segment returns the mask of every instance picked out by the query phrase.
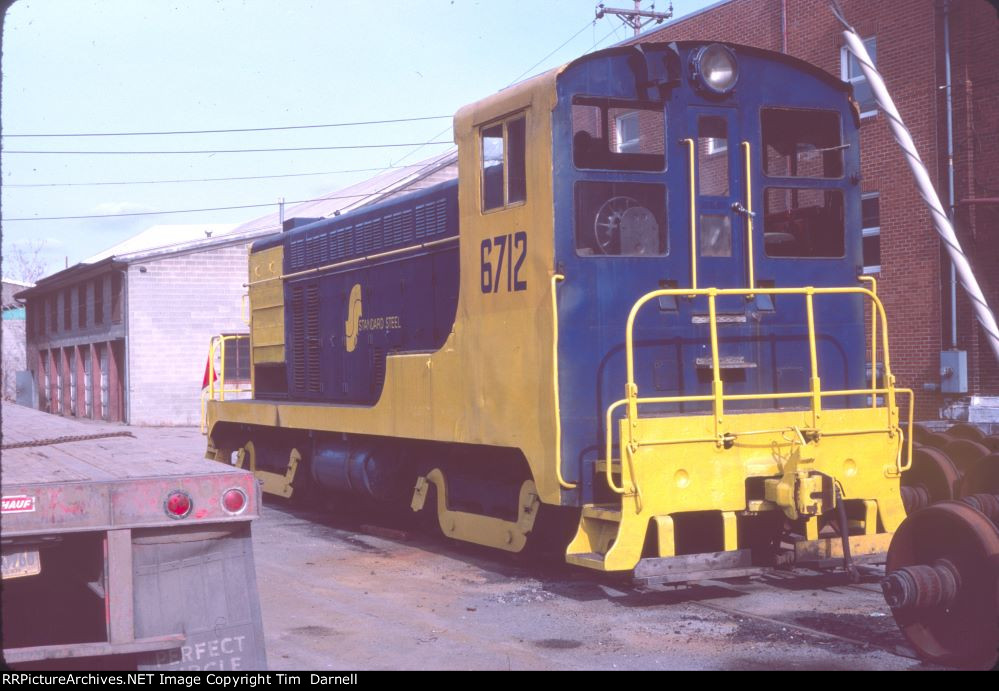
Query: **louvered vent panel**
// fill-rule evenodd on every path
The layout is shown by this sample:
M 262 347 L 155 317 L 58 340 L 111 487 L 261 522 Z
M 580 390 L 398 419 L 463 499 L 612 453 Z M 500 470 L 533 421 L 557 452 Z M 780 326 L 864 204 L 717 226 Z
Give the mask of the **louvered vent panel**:
M 307 239 L 306 244 L 306 262 L 311 267 L 318 266 L 329 262 L 328 245 L 328 233 L 323 233 Z
M 291 270 L 297 270 L 303 268 L 305 263 L 306 255 L 305 238 L 292 240 L 290 244 L 290 255 L 289 259 Z
M 319 287 L 316 283 L 306 286 L 305 295 L 305 340 L 306 384 L 308 392 L 318 392 L 322 391 L 320 372 L 320 310 Z
M 428 219 L 427 206 L 426 204 L 420 204 L 415 209 L 415 214 L 414 233 L 417 240 L 424 238 L 427 234 Z
M 353 240 L 356 231 L 354 226 L 348 226 L 337 232 L 337 244 L 338 258 L 345 258 L 349 256 L 353 253 Z
M 447 207 L 445 199 L 441 199 L 434 203 L 435 209 L 434 225 L 432 234 L 436 235 L 444 233 L 447 227 Z
M 383 385 L 385 376 L 386 362 L 385 353 L 382 348 L 376 346 L 371 349 L 372 364 L 371 393 L 375 394 L 379 392 Z
M 414 221 L 414 214 L 412 208 L 401 213 L 401 231 L 399 240 L 399 244 L 407 245 L 415 242 Z
M 291 289 L 291 305 L 290 303 L 292 327 L 291 341 L 292 389 L 297 392 L 304 392 L 306 377 L 305 346 L 305 316 L 304 291 L 301 286 L 296 286 Z

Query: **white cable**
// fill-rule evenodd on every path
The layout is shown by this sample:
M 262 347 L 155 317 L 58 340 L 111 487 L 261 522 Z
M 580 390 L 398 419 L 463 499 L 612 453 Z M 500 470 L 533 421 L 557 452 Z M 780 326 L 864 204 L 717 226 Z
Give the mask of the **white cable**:
M 853 28 L 848 25 L 842 15 L 834 9 L 835 14 L 845 27 L 843 33 L 848 49 L 857 60 L 879 105 L 886 115 L 895 139 L 903 151 L 910 169 L 914 175 L 920 195 L 930 211 L 935 229 L 942 240 L 956 269 L 961 283 L 970 298 L 977 318 L 985 332 L 996 360 L 999 361 L 999 330 L 994 315 L 985 298 L 956 236 L 950 221 L 930 180 L 928 172 L 917 151 L 911 135 L 901 118 L 880 74 L 875 67 L 861 39 Z

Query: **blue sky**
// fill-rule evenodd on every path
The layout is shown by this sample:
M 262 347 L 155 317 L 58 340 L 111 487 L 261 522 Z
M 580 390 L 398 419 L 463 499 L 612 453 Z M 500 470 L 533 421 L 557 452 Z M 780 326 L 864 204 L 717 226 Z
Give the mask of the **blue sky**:
M 89 186 L 78 183 L 148 181 L 279 175 L 374 168 L 416 161 L 447 149 L 440 146 L 227 154 L 120 155 L 16 154 L 21 150 L 141 151 L 309 147 L 451 141 L 450 119 L 347 127 L 216 134 L 94 137 L 15 137 L 11 134 L 137 132 L 274 127 L 452 115 L 462 105 L 489 95 L 521 78 L 558 65 L 595 48 L 606 47 L 632 35 L 615 16 L 594 21 L 594 0 L 310 0 L 102 0 L 93 4 L 59 0 L 18 0 L 7 12 L 3 26 L 2 159 L 3 254 L 24 243 L 43 242 L 48 273 L 73 264 L 154 224 L 239 223 L 271 212 L 276 207 L 179 214 L 50 221 L 16 221 L 10 219 L 206 208 L 310 199 L 375 174 L 364 172 L 234 181 Z M 673 0 L 676 18 L 711 3 L 706 0 Z M 631 0 L 604 0 L 608 6 L 632 7 Z M 16 187 L 67 182 L 76 186 Z M 657 0 L 656 10 L 666 10 L 669 0 Z

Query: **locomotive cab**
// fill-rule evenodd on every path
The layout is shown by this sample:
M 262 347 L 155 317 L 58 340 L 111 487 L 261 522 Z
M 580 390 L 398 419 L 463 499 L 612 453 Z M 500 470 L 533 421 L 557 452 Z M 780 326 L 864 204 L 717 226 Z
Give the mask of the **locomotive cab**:
M 559 76 L 553 121 L 556 270 L 566 278 L 559 283 L 559 375 L 562 417 L 564 473 L 586 505 L 568 561 L 604 571 L 639 568 L 646 576 L 676 572 L 675 556 L 694 568 L 699 554 L 714 568 L 740 568 L 767 562 L 776 556 L 764 546 L 782 522 L 796 544 L 795 560 L 819 562 L 843 555 L 837 507 L 841 502 L 852 530 L 850 548 L 859 559 L 881 553 L 904 514 L 897 485 L 902 465 L 895 394 L 866 379 L 865 306 L 880 321 L 880 305 L 862 278 L 857 117 L 844 84 L 800 61 L 741 46 L 683 43 L 624 47 L 573 62 Z M 606 481 L 586 485 L 591 474 Z

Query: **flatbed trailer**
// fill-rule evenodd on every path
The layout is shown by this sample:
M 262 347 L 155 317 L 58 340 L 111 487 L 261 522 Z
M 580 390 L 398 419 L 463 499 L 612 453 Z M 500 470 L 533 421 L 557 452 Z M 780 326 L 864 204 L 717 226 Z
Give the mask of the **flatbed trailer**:
M 251 539 L 251 523 L 259 514 L 259 487 L 250 473 L 135 438 L 127 427 L 77 421 L 6 403 L 2 407 L 2 520 L 0 524 L 3 558 L 2 624 L 4 661 L 13 668 L 85 668 L 173 670 L 265 669 L 266 661 Z

